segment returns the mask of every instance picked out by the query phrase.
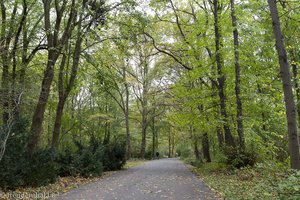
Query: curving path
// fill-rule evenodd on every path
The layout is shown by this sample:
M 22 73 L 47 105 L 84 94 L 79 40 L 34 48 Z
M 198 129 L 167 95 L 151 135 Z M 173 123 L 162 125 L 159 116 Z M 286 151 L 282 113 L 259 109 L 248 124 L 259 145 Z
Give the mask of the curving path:
M 180 161 L 176 159 L 162 159 L 158 160 L 150 161 L 142 165 L 131 168 L 127 170 L 118 172 L 109 177 L 103 179 L 99 181 L 85 185 L 79 188 L 63 194 L 54 199 L 61 200 L 103 200 L 158 200 L 162 199 L 181 200 L 187 199 L 196 200 L 200 199 L 202 200 L 219 199 L 216 194 L 212 191 L 199 179 Z

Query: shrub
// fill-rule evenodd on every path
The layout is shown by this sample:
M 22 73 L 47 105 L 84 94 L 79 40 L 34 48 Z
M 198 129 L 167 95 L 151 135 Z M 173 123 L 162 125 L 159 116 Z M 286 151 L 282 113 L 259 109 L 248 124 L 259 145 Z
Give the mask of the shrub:
M 54 152 L 50 149 L 45 149 L 35 152 L 33 156 L 29 159 L 28 164 L 27 172 L 25 177 L 26 183 L 26 185 L 33 186 L 39 186 L 46 185 L 50 183 L 53 183 L 57 178 L 57 170 L 58 166 L 56 162 L 55 161 L 55 156 Z
M 58 158 L 57 157 L 57 162 L 59 166 L 58 174 L 61 176 L 74 176 L 78 175 L 85 176 L 94 176 L 101 175 L 101 174 L 103 170 L 103 163 L 102 165 L 103 157 L 103 147 L 99 146 L 94 153 L 93 148 L 89 147 L 84 147 L 75 153 L 71 153 L 70 151 L 60 152 Z
M 72 153 L 71 151 L 67 150 L 63 152 L 59 152 L 57 158 L 56 162 L 58 163 L 58 175 L 63 177 L 64 176 L 75 176 L 80 174 L 78 167 L 76 167 L 77 163 L 79 163 L 79 154 Z
M 234 147 L 230 147 L 226 146 L 227 147 L 223 147 L 223 151 L 227 159 L 226 160 L 227 164 L 232 166 L 235 168 L 239 168 L 249 166 L 254 166 L 257 160 L 257 156 L 255 152 L 246 150 L 244 151 L 239 151 L 239 149 Z
M 98 156 L 98 152 L 103 150 L 96 150 L 96 152 L 94 153 L 89 149 L 87 148 L 83 150 L 79 158 L 79 164 L 80 174 L 83 176 L 90 176 L 101 175 L 101 174 L 103 170 L 102 159 L 101 160 L 102 154 L 99 159 Z M 97 155 L 96 153 L 97 151 Z M 100 153 L 99 154 L 100 156 Z
M 14 124 L 11 135 L 7 141 L 5 154 L 0 162 L 0 187 L 4 189 L 13 189 L 17 187 L 25 185 L 25 177 L 27 172 L 28 166 L 28 160 L 25 152 L 27 144 L 28 138 L 28 134 L 26 128 L 28 123 L 24 118 Z M 1 135 L 5 133 L 0 133 Z
M 126 161 L 126 147 L 124 143 L 122 143 L 114 142 L 111 146 L 109 145 L 104 148 L 104 158 L 103 163 L 105 170 L 116 170 L 120 169 L 125 165 Z

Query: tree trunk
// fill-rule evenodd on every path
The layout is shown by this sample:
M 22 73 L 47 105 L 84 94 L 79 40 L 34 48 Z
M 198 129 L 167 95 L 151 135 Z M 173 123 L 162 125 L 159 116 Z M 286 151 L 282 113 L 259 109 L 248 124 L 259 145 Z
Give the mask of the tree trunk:
M 146 144 L 146 128 L 143 124 L 142 129 L 142 135 L 141 150 L 140 155 L 141 159 L 144 159 L 145 158 Z
M 155 146 L 156 136 L 155 121 L 155 117 L 153 117 L 152 122 L 152 159 L 156 158 L 155 157 L 155 151 L 156 153 L 155 149 L 156 150 Z M 155 108 L 153 112 L 154 116 L 155 114 Z
M 9 119 L 9 95 L 10 97 L 9 90 L 9 49 L 10 37 L 7 36 L 7 27 L 6 8 L 4 4 L 4 1 L 1 1 L 1 35 L 0 40 L 1 38 L 0 45 L 0 50 L 2 69 L 1 91 L 1 97 L 0 101 L 2 108 L 2 120 L 3 124 L 7 124 Z
M 300 89 L 297 77 L 298 77 L 297 66 L 296 64 L 292 64 L 293 78 L 296 94 L 297 102 L 296 109 L 297 107 L 298 121 L 298 125 L 300 129 Z
M 202 140 L 203 154 L 204 158 L 207 162 L 211 162 L 210 152 L 209 141 L 208 137 L 208 133 L 204 133 L 203 136 Z
M 194 138 L 194 152 L 196 159 L 196 160 L 200 160 L 201 158 L 199 149 L 198 145 L 198 141 L 197 138 Z
M 149 84 L 147 79 L 148 73 L 148 64 L 144 59 L 143 74 L 143 82 L 142 101 L 141 100 L 142 107 L 142 133 L 141 152 L 141 158 L 143 159 L 145 158 L 146 144 L 146 138 L 148 122 L 148 84 Z
M 168 158 L 171 158 L 171 130 L 169 130 L 168 137 Z
M 72 54 L 73 55 L 73 59 L 70 78 L 69 79 L 67 84 L 66 89 L 64 89 L 63 82 L 63 74 L 65 74 L 64 68 L 66 63 L 67 57 L 66 53 L 63 57 L 60 69 L 58 84 L 59 100 L 56 111 L 55 125 L 54 126 L 52 140 L 52 149 L 55 150 L 58 148 L 59 144 L 59 140 L 63 110 L 67 99 L 74 85 L 77 74 L 78 69 L 81 50 L 82 39 L 81 28 L 81 23 L 79 23 L 78 28 L 78 30 L 76 42 L 73 54 L 69 53 L 69 58 Z M 66 47 L 69 46 L 67 42 Z M 70 46 L 69 51 L 71 48 Z
M 60 98 L 57 106 L 56 113 L 55 122 L 52 135 L 52 143 L 51 145 L 53 150 L 57 150 L 59 145 L 59 138 L 61 126 L 61 120 L 63 115 L 63 111 L 66 99 L 64 98 Z
M 240 83 L 241 85 L 240 76 L 240 69 L 239 50 L 239 37 L 237 27 L 237 21 L 235 11 L 235 2 L 234 0 L 230 0 L 231 9 L 231 13 L 232 25 L 234 29 L 233 31 L 234 45 L 235 65 L 235 89 L 236 97 L 237 115 L 236 113 L 237 121 L 237 130 L 239 138 L 239 145 L 242 152 L 245 148 L 244 134 L 243 127 L 243 110 L 242 103 L 240 95 Z
M 218 138 L 219 148 L 222 149 L 224 145 L 224 137 L 222 131 L 220 127 L 217 127 L 217 134 Z
M 126 134 L 127 154 L 127 159 L 130 159 L 131 157 L 131 138 L 129 120 L 129 87 L 126 78 L 126 70 L 124 66 L 123 71 L 123 78 L 125 82 L 124 84 L 125 88 L 125 103 L 124 114 L 125 118 Z
M 218 80 L 218 92 L 220 100 L 220 112 L 222 116 L 224 132 L 225 132 L 225 141 L 226 145 L 231 146 L 235 146 L 234 138 L 233 137 L 231 133 L 231 131 L 229 127 L 228 118 L 226 107 L 226 98 L 224 90 L 225 90 L 225 85 L 226 79 L 222 69 L 224 64 L 221 51 L 222 51 L 222 45 L 223 47 L 222 40 L 222 35 L 221 35 L 219 19 L 220 9 L 219 1 L 218 0 L 214 0 L 213 2 L 214 10 L 214 27 L 215 37 L 216 55 L 217 69 L 218 77 L 217 82 Z
M 275 36 L 276 44 L 276 50 L 277 50 L 280 67 L 280 71 L 282 80 L 284 96 L 285 105 L 286 109 L 286 115 L 288 126 L 288 144 L 291 163 L 291 168 L 296 169 L 300 169 L 300 163 L 299 140 L 299 136 L 297 130 L 296 109 L 294 100 L 293 95 L 291 80 L 289 63 L 288 62 L 286 50 L 284 43 L 284 37 L 281 30 L 280 23 L 277 6 L 276 4 L 276 0 L 268 0 L 269 7 L 273 25 L 273 31 Z
M 58 56 L 56 53 L 52 52 L 54 50 L 49 50 L 47 67 L 44 76 L 42 83 L 42 86 L 38 102 L 33 115 L 31 127 L 30 132 L 31 134 L 29 139 L 28 148 L 30 154 L 32 155 L 35 150 L 39 140 L 41 134 L 42 128 L 42 124 L 44 119 L 44 115 L 50 91 L 51 85 L 54 75 L 54 66 Z

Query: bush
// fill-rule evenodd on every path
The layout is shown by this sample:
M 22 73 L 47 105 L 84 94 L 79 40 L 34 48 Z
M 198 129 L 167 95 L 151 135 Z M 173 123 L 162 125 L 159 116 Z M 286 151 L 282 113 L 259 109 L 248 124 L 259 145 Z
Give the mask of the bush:
M 57 171 L 58 165 L 55 161 L 55 156 L 54 152 L 50 149 L 43 149 L 45 150 L 40 150 L 34 153 L 34 155 L 29 159 L 28 164 L 27 172 L 25 177 L 26 183 L 26 185 L 33 186 L 39 186 L 46 185 L 50 183 L 53 183 L 57 178 Z
M 26 150 L 28 138 L 28 134 L 26 130 L 27 121 L 23 119 L 14 124 L 11 135 L 7 141 L 5 154 L 0 162 L 0 187 L 4 189 L 13 189 L 19 186 L 25 185 L 25 178 L 27 171 L 29 165 L 27 157 Z M 0 133 L 1 135 L 5 133 Z
M 89 143 L 91 144 L 87 147 L 83 146 L 75 153 L 71 153 L 70 151 L 60 152 L 57 161 L 59 168 L 58 172 L 60 176 L 67 176 L 71 175 L 72 176 L 76 175 L 87 176 L 95 176 L 100 175 L 105 170 L 119 170 L 125 165 L 126 161 L 126 148 L 125 144 L 116 142 L 110 145 L 110 144 L 103 145 L 103 144 L 94 141 Z
M 124 143 L 120 143 L 116 142 L 111 146 L 106 146 L 104 149 L 104 158 L 103 163 L 105 170 L 118 170 L 122 168 L 125 165 L 126 161 L 126 147 Z
M 26 128 L 28 124 L 26 120 L 21 120 L 13 126 L 13 133 L 9 139 L 6 146 L 6 151 L 0 163 L 0 188 L 5 190 L 10 189 L 16 189 L 17 187 L 32 186 L 39 186 L 46 185 L 55 181 L 58 176 L 74 176 L 79 175 L 87 177 L 88 176 L 97 176 L 102 174 L 103 170 L 116 170 L 122 168 L 126 161 L 126 147 L 124 143 L 115 142 L 112 144 L 108 144 L 104 145 L 92 137 L 89 146 L 80 145 L 80 143 L 76 144 L 78 148 L 78 152 L 72 152 L 68 150 L 57 153 L 55 153 L 50 149 L 39 149 L 30 157 L 27 151 L 28 137 L 29 134 Z
M 75 176 L 80 174 L 80 172 L 77 166 L 77 163 L 79 163 L 79 154 L 75 154 L 68 150 L 67 150 L 63 152 L 59 152 L 57 158 L 56 162 L 58 163 L 58 175 L 63 177 L 66 176 Z
M 228 146 L 223 148 L 223 151 L 226 157 L 226 161 L 228 165 L 230 165 L 235 168 L 239 168 L 249 166 L 254 166 L 257 160 L 257 156 L 255 152 L 253 151 L 246 151 L 248 150 L 243 151 L 239 151 L 239 148 L 229 147 Z
M 103 158 L 102 153 L 97 153 L 103 150 L 102 149 L 100 150 L 97 149 L 95 153 L 94 153 L 89 149 L 84 149 L 81 154 L 79 158 L 79 164 L 78 166 L 80 170 L 80 174 L 83 176 L 87 177 L 88 176 L 94 176 L 101 175 L 103 170 L 102 159 Z M 100 156 L 97 155 L 99 154 Z
M 88 176 L 94 176 L 101 175 L 103 171 L 103 165 L 102 163 L 104 154 L 103 153 L 103 147 L 98 147 L 94 153 L 92 148 L 84 147 L 79 151 L 75 153 L 71 153 L 70 151 L 60 152 L 58 157 L 57 162 L 59 166 L 58 174 L 61 176 L 75 176 L 79 175 L 87 177 Z

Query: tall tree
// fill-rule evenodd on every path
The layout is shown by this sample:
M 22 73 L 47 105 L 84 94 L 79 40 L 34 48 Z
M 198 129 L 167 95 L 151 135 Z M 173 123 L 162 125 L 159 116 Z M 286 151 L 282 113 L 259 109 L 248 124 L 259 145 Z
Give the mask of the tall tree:
M 218 84 L 218 91 L 220 102 L 220 111 L 222 118 L 224 131 L 225 133 L 225 141 L 226 145 L 231 146 L 235 146 L 234 138 L 233 137 L 230 128 L 228 119 L 228 115 L 226 107 L 226 96 L 225 92 L 226 82 L 226 78 L 223 71 L 224 61 L 222 53 L 223 49 L 223 41 L 221 29 L 220 16 L 222 9 L 222 4 L 220 4 L 219 0 L 213 0 L 213 6 L 214 24 L 215 44 L 216 54 L 215 52 L 217 67 L 217 72 L 218 76 L 217 80 Z
M 237 112 L 236 116 L 237 120 L 237 133 L 238 131 L 240 149 L 244 151 L 245 145 L 244 137 L 243 122 L 243 109 L 242 102 L 240 94 L 241 81 L 240 78 L 240 70 L 239 41 L 239 36 L 237 26 L 237 21 L 235 9 L 235 0 L 230 0 L 231 12 L 231 18 L 233 29 L 234 48 L 234 52 L 235 62 L 234 60 L 235 66 L 235 88 L 236 100 Z
M 47 44 L 48 56 L 46 67 L 44 74 L 38 101 L 32 118 L 32 122 L 30 131 L 31 133 L 28 145 L 29 154 L 33 154 L 38 144 L 39 140 L 42 130 L 42 124 L 44 119 L 44 115 L 48 99 L 53 78 L 54 78 L 54 71 L 55 65 L 61 53 L 63 48 L 71 36 L 72 31 L 74 28 L 77 17 L 77 11 L 78 7 L 76 1 L 72 0 L 70 4 L 68 0 L 58 1 L 60 0 L 54 0 L 54 9 L 52 9 L 53 5 L 52 0 L 43 0 L 44 16 L 44 27 L 47 40 Z M 52 17 L 55 12 L 56 17 L 53 23 Z
M 286 50 L 284 42 L 284 35 L 282 34 L 277 5 L 275 0 L 268 0 L 268 3 L 272 20 L 273 27 L 273 31 L 275 36 L 276 46 L 276 50 L 277 50 L 280 68 L 280 72 L 282 81 L 286 111 L 286 116 L 288 124 L 288 141 L 289 151 L 291 159 L 291 168 L 296 169 L 300 169 L 300 162 L 299 141 L 299 137 L 297 129 L 296 110 L 293 94 L 292 86 L 291 82 L 290 67 L 288 61 Z

